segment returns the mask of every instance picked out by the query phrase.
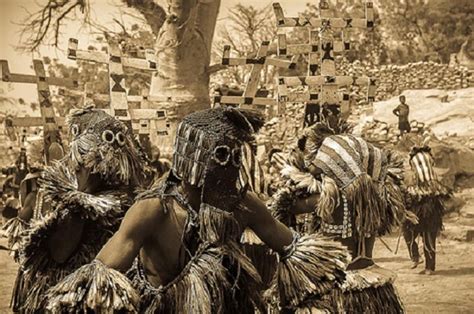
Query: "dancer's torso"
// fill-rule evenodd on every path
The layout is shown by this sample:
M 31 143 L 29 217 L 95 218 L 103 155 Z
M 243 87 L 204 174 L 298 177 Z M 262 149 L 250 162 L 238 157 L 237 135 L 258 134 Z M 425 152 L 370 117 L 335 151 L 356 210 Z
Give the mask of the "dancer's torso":
M 158 287 L 165 285 L 176 278 L 194 255 L 201 241 L 197 233 L 197 221 L 191 221 L 189 209 L 187 209 L 173 198 L 166 199 L 166 213 L 161 221 L 157 222 L 155 230 L 152 236 L 146 239 L 140 251 L 140 260 L 145 272 L 147 279 L 153 286 Z M 238 213 L 234 217 L 242 224 L 246 221 L 244 213 Z M 156 202 L 157 206 L 163 206 L 160 202 Z
M 168 205 L 169 212 L 165 215 L 162 221 L 157 222 L 155 231 L 152 236 L 145 240 L 144 244 L 140 252 L 140 258 L 147 275 L 147 278 L 156 288 L 167 283 L 176 277 L 182 269 L 189 258 L 182 240 L 188 215 L 187 210 L 182 207 L 174 200 L 169 200 Z

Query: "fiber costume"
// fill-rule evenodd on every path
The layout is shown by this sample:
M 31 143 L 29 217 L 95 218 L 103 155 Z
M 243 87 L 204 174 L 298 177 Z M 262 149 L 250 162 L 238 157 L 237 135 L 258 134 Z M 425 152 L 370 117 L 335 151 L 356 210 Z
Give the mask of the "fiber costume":
M 392 152 L 379 149 L 360 138 L 350 135 L 334 135 L 332 130 L 321 124 L 317 124 L 307 130 L 300 150 L 295 150 L 288 163 L 282 171 L 282 175 L 288 180 L 286 186 L 277 193 L 272 205 L 275 215 L 287 223 L 293 223 L 295 219 L 290 211 L 298 198 L 302 198 L 315 194 L 320 194 L 319 200 L 314 206 L 312 232 L 319 231 L 338 240 L 352 252 L 352 261 L 346 272 L 346 281 L 338 288 L 344 299 L 343 308 L 334 308 L 336 312 L 345 311 L 351 313 L 396 313 L 403 312 L 403 308 L 393 286 L 394 274 L 375 265 L 372 260 L 372 252 L 375 236 L 386 234 L 392 226 L 399 224 L 404 220 L 405 210 L 401 191 L 399 187 L 402 171 L 402 161 Z M 312 305 L 309 300 L 304 306 L 310 310 Z
M 436 239 L 443 227 L 442 221 L 442 217 L 445 210 L 443 200 L 448 197 L 450 193 L 439 181 L 433 168 L 434 164 L 433 158 L 431 154 L 431 149 L 427 146 L 416 146 L 411 149 L 409 160 L 411 172 L 415 179 L 413 183 L 408 186 L 407 191 L 407 206 L 419 217 L 419 224 L 415 225 L 407 221 L 403 227 L 403 234 L 406 241 L 410 256 L 414 263 L 418 263 L 420 259 L 416 238 L 421 235 L 423 239 L 423 247 L 425 258 L 425 266 L 426 270 L 435 271 L 436 245 Z
M 22 218 L 20 212 L 26 208 L 35 207 L 37 202 L 42 198 L 37 195 L 39 189 L 38 184 L 38 180 L 41 176 L 42 163 L 44 155 L 43 148 L 43 141 L 42 137 L 28 138 L 25 145 L 26 149 L 26 154 L 17 161 L 17 167 L 20 168 L 27 169 L 29 172 L 24 178 L 19 185 L 19 197 L 21 210 L 16 217 L 9 220 L 3 227 L 4 230 L 8 238 L 8 245 L 14 258 L 18 263 L 21 234 L 28 226 L 29 220 L 25 217 Z M 49 156 L 53 156 L 60 157 L 58 154 Z M 22 164 L 24 166 L 18 166 Z
M 179 237 L 182 245 L 179 251 L 179 272 L 173 279 L 155 287 L 148 278 L 148 273 L 141 258 L 137 258 L 128 272 L 127 277 L 97 261 L 82 267 L 49 291 L 48 309 L 55 311 L 65 310 L 76 311 L 91 309 L 98 313 L 118 311 L 149 313 L 253 313 L 257 309 L 265 311 L 260 292 L 260 276 L 249 258 L 243 253 L 240 242 L 243 227 L 237 219 L 239 212 L 247 210 L 241 202 L 247 191 L 247 184 L 243 184 L 239 177 L 242 164 L 242 145 L 251 141 L 255 132 L 264 124 L 258 113 L 247 110 L 230 108 L 218 108 L 193 113 L 184 118 L 177 130 L 172 170 L 168 177 L 161 185 L 142 194 L 139 199 L 158 199 L 166 215 L 172 217 L 177 210 L 176 204 L 186 211 L 186 221 Z M 318 239 L 314 236 L 295 236 L 293 243 L 283 250 L 276 275 L 277 293 L 283 306 L 300 302 L 309 292 L 318 295 L 327 294 L 339 282 L 343 281 L 346 253 L 337 243 Z M 178 188 L 182 181 L 200 188 L 200 209 L 193 208 L 186 197 Z M 142 248 L 140 254 L 142 258 L 147 251 Z
M 39 188 L 35 210 L 28 229 L 23 233 L 20 254 L 20 271 L 13 294 L 13 310 L 25 313 L 33 313 L 44 310 L 45 293 L 49 288 L 79 267 L 92 261 L 102 246 L 117 228 L 125 212 L 132 203 L 134 190 L 145 181 L 147 167 L 129 130 L 124 124 L 103 111 L 88 108 L 77 112 L 68 118 L 69 129 L 72 136 L 68 155 L 63 159 L 45 168 L 39 180 Z M 50 250 L 50 240 L 61 226 L 74 218 L 84 223 L 79 242 L 72 255 L 62 262 L 54 259 Z M 76 170 L 88 168 L 91 175 L 97 175 L 103 183 L 97 192 L 89 193 L 79 189 Z
M 11 255 L 17 263 L 19 260 L 19 254 L 21 235 L 28 226 L 28 221 L 25 220 L 17 216 L 13 218 L 9 219 L 2 229 L 4 230 L 8 240 L 8 246 L 11 251 Z M 20 205 L 22 208 L 25 207 L 25 202 L 29 203 L 34 202 L 35 198 L 33 194 L 37 193 L 38 189 L 37 181 L 40 176 L 40 172 L 30 173 L 24 178 L 20 185 L 19 195 L 20 199 Z M 33 204 L 27 204 L 30 205 L 35 205 Z
M 33 166 L 22 167 L 30 171 L 24 178 L 19 185 L 19 189 L 20 209 L 17 216 L 9 220 L 3 227 L 8 239 L 8 245 L 11 251 L 11 255 L 15 261 L 20 264 L 21 243 L 23 233 L 30 227 L 30 223 L 33 213 L 33 209 L 43 205 L 42 193 L 39 192 L 39 186 L 38 181 L 41 176 L 41 166 L 44 157 L 43 146 L 43 140 L 40 136 L 39 138 L 28 139 L 26 143 L 26 149 L 27 155 L 24 156 L 24 162 L 26 165 L 26 156 L 28 156 L 28 160 Z M 14 312 L 18 312 L 24 302 L 25 294 L 20 291 L 25 283 L 23 281 L 24 277 L 22 267 L 18 269 L 14 290 L 10 304 Z M 55 151 L 49 150 L 50 157 L 56 157 L 60 160 L 61 154 L 55 154 Z

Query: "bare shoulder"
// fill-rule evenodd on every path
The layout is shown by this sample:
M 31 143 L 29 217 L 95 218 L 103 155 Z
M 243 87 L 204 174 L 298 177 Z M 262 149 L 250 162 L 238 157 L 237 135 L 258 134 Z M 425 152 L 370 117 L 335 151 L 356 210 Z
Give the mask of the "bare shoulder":
M 34 209 L 36 203 L 36 199 L 37 195 L 36 192 L 31 192 L 26 196 L 23 207 L 21 209 L 18 213 L 19 218 L 24 219 L 22 220 L 28 221 L 32 218 Z
M 158 198 L 152 198 L 136 201 L 132 206 L 127 212 L 122 223 L 122 227 L 141 228 L 153 228 L 164 218 L 165 212 L 161 200 Z
M 138 213 L 138 212 L 145 216 L 151 216 L 162 215 L 164 211 L 164 210 L 161 199 L 157 198 L 148 198 L 150 199 L 145 199 L 136 201 L 130 209 L 129 211 L 134 211 Z

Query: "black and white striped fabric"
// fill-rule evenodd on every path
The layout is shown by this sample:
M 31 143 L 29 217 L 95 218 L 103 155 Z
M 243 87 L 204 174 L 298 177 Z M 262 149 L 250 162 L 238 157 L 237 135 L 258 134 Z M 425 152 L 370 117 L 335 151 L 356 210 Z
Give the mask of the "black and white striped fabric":
M 414 200 L 420 200 L 425 197 L 437 197 L 439 196 L 446 197 L 450 195 L 450 191 L 439 181 L 434 168 L 435 162 L 433 157 L 431 154 L 431 150 L 428 146 L 418 147 L 415 146 L 410 153 L 409 164 L 415 181 L 411 184 L 408 184 L 407 190 Z
M 349 135 L 336 135 L 325 138 L 312 163 L 323 171 L 326 175 L 335 180 L 337 185 L 342 188 L 347 186 L 360 175 L 365 173 L 369 175 L 373 180 L 380 181 L 385 177 L 386 171 L 386 157 L 382 150 L 365 141 L 364 139 Z
M 248 184 L 250 190 L 258 194 L 262 194 L 266 195 L 268 191 L 266 182 L 264 172 L 257 158 L 256 157 L 250 144 L 244 143 L 242 150 L 243 150 L 242 159 L 242 164 L 240 172 L 240 181 L 242 185 Z
M 272 154 L 271 159 L 270 161 L 272 166 L 279 171 L 284 168 L 285 165 L 288 164 L 288 154 L 283 152 L 276 152 Z
M 417 183 L 424 183 L 433 181 L 437 180 L 437 178 L 433 168 L 434 162 L 433 158 L 430 153 L 426 152 L 419 152 L 411 157 L 410 161 L 410 165 L 413 172 L 414 172 Z

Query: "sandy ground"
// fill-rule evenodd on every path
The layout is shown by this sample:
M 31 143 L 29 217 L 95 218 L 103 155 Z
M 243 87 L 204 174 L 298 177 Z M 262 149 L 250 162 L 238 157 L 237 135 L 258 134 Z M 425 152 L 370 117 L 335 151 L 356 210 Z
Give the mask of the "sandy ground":
M 410 263 L 405 244 L 401 238 L 398 254 L 394 255 L 377 239 L 375 255 L 377 263 L 396 272 L 398 276 L 396 286 L 406 307 L 407 313 L 474 313 L 474 243 L 463 242 L 441 238 L 438 242 L 437 274 L 430 276 L 421 275 L 417 273 L 424 268 L 420 264 L 416 270 L 409 269 Z M 0 249 L 0 313 L 10 313 L 8 306 L 10 296 L 16 273 L 16 266 L 6 251 Z M 393 251 L 395 250 L 398 234 L 383 239 Z M 0 239 L 0 245 L 6 245 L 5 239 Z
M 10 256 L 9 256 L 7 251 L 0 249 L 0 314 L 11 313 L 8 308 L 12 289 L 16 276 L 17 267 Z M 5 238 L 0 238 L 0 246 L 6 246 L 6 242 Z
M 417 269 L 410 269 L 411 264 L 408 256 L 408 252 L 402 236 L 400 243 L 398 254 L 394 255 L 377 239 L 375 255 L 377 264 L 397 272 L 396 286 L 405 305 L 407 313 L 474 313 L 474 243 L 456 241 L 442 238 L 437 241 L 438 250 L 436 274 L 429 276 L 417 274 L 425 267 L 421 263 Z M 384 240 L 392 250 L 395 250 L 398 236 L 394 235 L 390 237 L 384 237 Z M 422 250 L 422 245 L 420 240 L 420 250 Z

